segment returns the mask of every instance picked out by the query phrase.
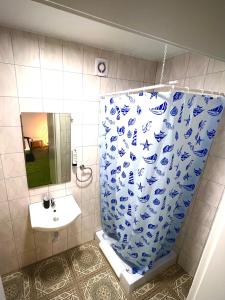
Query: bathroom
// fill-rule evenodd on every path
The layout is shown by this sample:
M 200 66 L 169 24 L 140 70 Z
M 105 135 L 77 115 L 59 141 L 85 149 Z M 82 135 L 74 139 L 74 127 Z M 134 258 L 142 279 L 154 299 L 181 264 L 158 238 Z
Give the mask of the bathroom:
M 141 33 L 145 29 L 131 30 L 117 19 L 117 27 L 106 14 L 103 21 L 90 0 L 87 7 L 82 7 L 81 1 L 74 1 L 75 8 L 69 8 L 69 0 L 66 8 L 59 5 L 60 1 L 49 1 L 11 0 L 0 2 L 0 277 L 0 299 L 185 299 L 192 300 L 225 299 L 225 292 L 221 280 L 224 276 L 224 260 L 223 245 L 219 244 L 224 234 L 224 227 L 225 145 L 223 138 L 225 133 L 225 118 L 221 111 L 216 135 L 208 146 L 208 157 L 192 198 L 179 234 L 173 246 L 173 257 L 165 263 L 146 272 L 149 276 L 127 273 L 132 283 L 120 274 L 124 265 L 106 241 L 102 241 L 103 235 L 95 235 L 103 230 L 101 206 L 103 186 L 100 177 L 105 171 L 100 162 L 103 151 L 101 131 L 105 116 L 101 105 L 105 102 L 107 107 L 112 96 L 117 102 L 117 97 L 132 97 L 157 91 L 156 85 L 160 85 L 158 99 L 153 99 L 156 107 L 162 103 L 160 92 L 170 95 L 179 90 L 187 96 L 191 94 L 212 96 L 214 101 L 224 102 L 225 84 L 225 61 L 222 37 L 215 34 L 215 44 L 200 43 L 196 38 L 198 31 L 191 42 L 192 32 L 184 39 L 164 29 L 165 35 L 153 31 L 151 37 Z M 29 138 L 32 126 L 37 128 L 46 117 L 69 116 L 69 122 L 64 121 L 63 126 L 68 136 L 62 135 L 52 151 L 61 151 L 60 174 L 52 185 L 46 181 L 46 172 L 42 172 L 34 179 L 30 180 L 28 163 L 33 163 L 33 158 L 25 152 L 30 150 Z M 44 213 L 54 210 L 61 212 L 66 224 L 49 228 L 44 224 Z M 47 130 L 42 128 L 40 137 L 34 139 L 33 152 L 38 150 L 40 141 L 45 145 L 41 147 L 45 153 L 51 138 L 42 135 Z M 43 212 L 36 215 L 36 222 L 40 224 L 35 226 L 31 215 L 36 203 Z M 141 146 L 140 150 L 154 142 L 158 147 L 159 141 L 148 139 L 147 144 Z M 213 38 L 212 31 L 205 33 L 205 41 Z M 157 148 L 156 153 L 161 158 L 162 148 Z M 145 104 L 139 99 L 141 108 L 145 111 Z M 44 199 L 50 208 L 43 209 Z M 122 98 L 121 108 L 128 103 Z M 175 31 L 178 26 L 176 22 L 171 27 Z M 118 118 L 116 126 L 123 125 Z M 155 126 L 160 133 L 160 123 Z M 66 220 L 71 211 L 71 221 Z M 197 135 L 199 129 L 193 129 Z

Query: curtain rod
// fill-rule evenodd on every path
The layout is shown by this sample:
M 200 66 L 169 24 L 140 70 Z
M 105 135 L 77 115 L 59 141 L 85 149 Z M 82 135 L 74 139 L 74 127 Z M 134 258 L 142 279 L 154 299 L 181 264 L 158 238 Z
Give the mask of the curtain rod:
M 213 92 L 201 89 L 191 89 L 188 87 L 182 87 L 172 84 L 155 84 L 157 85 L 147 86 L 145 87 L 132 89 L 126 90 L 110 93 L 106 93 L 101 95 L 102 97 L 107 96 L 123 94 L 128 94 L 141 92 L 159 89 L 164 88 L 170 88 L 170 90 L 183 91 L 193 92 L 195 94 L 217 96 L 225 96 L 225 94 L 223 93 Z

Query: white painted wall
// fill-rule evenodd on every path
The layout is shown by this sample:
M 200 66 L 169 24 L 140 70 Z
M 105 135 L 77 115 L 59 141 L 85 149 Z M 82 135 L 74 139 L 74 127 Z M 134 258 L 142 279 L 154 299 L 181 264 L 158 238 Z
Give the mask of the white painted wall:
M 224 194 L 216 216 L 205 248 L 190 291 L 187 300 L 225 300 L 225 286 L 224 282 L 225 276 L 225 243 L 224 245 L 225 237 L 225 192 Z
M 173 0 L 168 1 L 162 0 L 122 0 L 84 0 L 51 0 L 51 2 L 46 0 L 34 0 L 38 2 L 43 2 L 50 5 L 54 3 L 66 6 L 73 9 L 75 13 L 93 18 L 106 23 L 125 28 L 158 38 L 165 41 L 169 41 L 177 45 L 197 51 L 201 53 L 225 60 L 225 44 L 224 40 L 225 34 L 225 20 L 224 16 L 225 4 L 224 0 L 191 0 L 187 1 Z

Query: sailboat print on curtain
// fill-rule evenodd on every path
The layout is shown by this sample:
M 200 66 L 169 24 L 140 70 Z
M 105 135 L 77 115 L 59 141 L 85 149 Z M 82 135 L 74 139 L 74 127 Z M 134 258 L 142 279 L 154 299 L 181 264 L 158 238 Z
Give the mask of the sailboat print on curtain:
M 177 92 L 159 92 L 127 95 L 120 95 L 101 99 L 100 150 L 101 213 L 103 230 L 110 236 L 114 238 L 113 249 L 133 268 L 133 272 L 144 273 L 152 267 L 157 259 L 168 254 L 173 247 L 178 233 L 184 220 L 187 209 L 190 204 L 197 184 L 204 167 L 205 162 L 223 110 L 222 98 L 213 98 L 208 96 Z

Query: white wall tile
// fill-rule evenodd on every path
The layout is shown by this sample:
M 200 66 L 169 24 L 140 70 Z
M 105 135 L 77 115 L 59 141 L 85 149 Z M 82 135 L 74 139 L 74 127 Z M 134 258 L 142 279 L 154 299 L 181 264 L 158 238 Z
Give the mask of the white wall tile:
M 206 74 L 209 62 L 209 58 L 205 56 L 199 54 L 195 54 L 191 53 L 188 67 L 187 74 L 188 77 L 199 76 Z
M 126 80 L 122 80 L 118 79 L 116 81 L 116 91 L 121 91 L 130 89 L 130 81 Z
M 64 72 L 63 75 L 64 76 L 63 87 L 64 93 L 63 91 L 64 97 L 63 95 L 64 99 L 74 99 L 81 100 L 82 98 L 82 74 L 68 72 Z
M 133 58 L 133 60 L 131 66 L 132 66 L 131 69 L 130 79 L 135 81 L 139 81 L 143 82 L 144 81 L 145 73 L 145 60 L 141 59 Z
M 0 140 L 3 141 L 4 141 L 4 143 L 0 143 L 0 154 L 8 153 L 23 152 L 22 136 L 20 127 L 0 127 Z
M 66 71 L 82 73 L 83 65 L 83 46 L 79 44 L 71 42 L 63 42 L 63 67 L 64 71 Z
M 82 131 L 82 126 L 80 125 L 76 125 L 72 124 L 71 133 L 71 145 L 72 149 L 77 147 L 82 146 L 82 138 L 83 140 Z
M 208 227 L 210 223 L 211 225 L 214 218 L 216 212 L 216 208 L 201 200 L 197 199 L 197 200 L 194 205 L 194 207 L 192 213 L 192 217 L 198 221 L 198 223 L 201 223 Z
M 9 63 L 13 63 L 13 54 L 11 40 L 10 31 L 7 29 L 3 27 L 0 27 L 0 62 Z
M 185 78 L 188 66 L 189 60 L 189 54 L 184 54 L 176 56 L 171 59 L 171 67 L 170 80 L 174 80 L 181 79 Z
M 12 37 L 14 56 L 15 64 L 23 65 L 28 66 L 39 67 L 40 65 L 40 57 L 38 40 L 38 36 L 34 34 L 26 32 L 18 31 L 13 31 L 12 33 Z
M 15 70 L 13 65 L 0 63 L 0 96 L 7 96 L 16 97 L 17 95 L 16 79 L 15 74 Z
M 81 224 L 81 216 L 79 216 L 75 221 L 68 226 L 68 240 L 71 236 L 72 237 L 76 235 L 80 232 L 82 231 Z
M 5 178 L 13 177 L 22 176 L 26 174 L 25 165 L 24 153 L 12 153 L 10 154 L 3 154 L 2 157 L 2 162 L 3 170 Z
M 20 126 L 19 105 L 18 98 L 8 97 L 0 97 L 0 126 Z
M 1 156 L 0 157 L 0 179 L 1 181 L 4 177 L 3 169 L 2 165 Z M 1 192 L 0 191 L 0 193 L 1 193 Z
M 28 191 L 27 180 L 26 176 L 21 176 L 19 177 L 9 178 L 5 180 L 8 199 L 11 200 L 28 196 Z
M 162 74 L 162 83 L 165 83 L 170 81 L 171 79 L 172 81 L 171 75 L 172 59 L 171 57 L 169 60 L 168 58 L 165 62 L 163 73 L 162 70 L 162 63 L 158 63 L 158 65 L 157 70 L 155 83 L 157 84 L 160 83 L 161 75 Z
M 34 250 L 30 250 L 32 251 L 27 251 L 19 253 L 18 254 L 18 259 L 20 268 L 21 268 L 34 263 L 36 262 L 36 251 Z
M 56 99 L 58 100 L 52 99 L 44 99 L 43 102 L 43 110 L 44 112 L 55 113 L 59 113 L 63 112 L 63 100 Z
M 123 79 L 132 80 L 132 76 L 131 75 L 133 71 L 132 70 L 134 65 L 134 61 L 132 57 L 126 55 L 120 54 L 118 58 L 118 62 L 117 77 L 119 79 Z
M 82 107 L 83 121 L 82 119 L 83 124 L 87 125 L 90 124 L 99 124 L 99 102 L 83 101 L 82 103 Z
M 143 86 L 143 82 L 137 81 L 132 81 L 134 80 L 130 81 L 129 82 L 129 89 L 142 88 Z
M 4 222 L 0 224 L 0 241 L 1 239 L 0 248 L 1 246 L 2 245 L 7 245 L 8 242 L 13 240 L 13 231 L 11 222 L 10 221 L 8 222 Z
M 108 60 L 108 77 L 112 78 L 116 78 L 117 73 L 118 61 L 118 56 L 120 56 L 116 53 L 114 53 L 111 51 L 101 50 L 101 52 L 100 57 Z
M 99 100 L 100 90 L 100 78 L 96 76 L 90 75 L 84 75 L 83 78 L 83 98 L 86 100 Z
M 45 195 L 47 192 L 48 194 L 49 188 L 48 186 L 41 186 L 43 187 L 38 187 L 30 189 L 29 190 L 29 194 L 30 196 L 41 195 Z
M 85 231 L 92 230 L 92 231 L 94 230 L 93 226 L 94 222 L 94 215 L 86 215 L 88 216 L 83 216 L 82 219 L 82 234 Z
M 73 195 L 73 198 L 74 196 L 76 202 L 81 209 L 82 202 L 81 197 L 81 190 L 80 192 L 81 187 L 81 183 L 78 182 L 74 175 L 75 175 L 75 169 L 73 166 L 73 170 L 72 172 L 73 176 L 71 176 L 71 181 L 66 184 L 67 185 L 66 190 L 66 194 L 69 195 Z M 82 164 L 78 164 L 79 167 Z M 79 177 L 79 174 L 78 175 Z
M 35 245 L 34 238 L 33 234 L 29 228 L 24 227 L 22 226 L 27 226 L 23 224 L 24 225 L 19 225 L 19 230 L 16 230 L 14 229 L 15 232 L 18 232 L 19 236 L 17 235 L 15 236 L 15 240 L 16 248 L 18 253 L 22 253 L 26 251 L 30 251 L 35 249 Z M 18 224 L 18 219 L 17 219 L 13 221 L 13 223 Z
M 82 101 L 74 100 L 64 100 L 63 103 L 63 112 L 68 113 L 72 114 L 71 115 L 73 125 L 80 125 L 82 124 L 83 114 L 82 105 Z
M 20 112 L 43 112 L 43 103 L 41 98 L 19 98 L 19 104 Z
M 88 147 L 83 147 L 83 163 L 86 165 L 96 165 L 98 157 L 98 146 L 86 146 Z
M 206 225 L 201 223 L 197 221 L 195 221 L 191 222 L 190 226 L 188 229 L 186 235 L 187 233 L 188 238 L 192 239 L 192 242 L 195 243 L 199 243 L 203 248 L 207 240 L 210 229 L 210 227 Z
M 93 219 L 92 220 L 92 222 L 94 217 L 95 205 L 95 199 L 90 197 L 82 197 L 82 201 L 81 210 L 83 212 L 82 215 L 82 231 L 85 230 L 90 229 L 85 227 L 84 227 L 83 223 L 83 219 L 87 216 L 88 216 Z M 93 227 L 94 221 L 92 224 Z M 85 191 L 87 189 L 86 187 Z M 86 218 L 85 220 L 87 220 Z
M 5 181 L 6 180 L 2 179 L 0 181 L 0 202 L 6 201 L 7 199 L 7 195 Z
M 204 89 L 204 85 L 205 77 L 203 76 L 198 76 L 194 77 L 186 78 L 185 81 L 184 85 L 187 87 L 189 87 L 191 89 L 199 89 L 203 90 Z
M 214 60 L 214 64 L 213 67 L 212 72 L 218 72 L 225 71 L 225 63 L 224 61 Z
M 197 195 L 197 199 L 198 199 L 211 206 L 215 208 L 217 208 L 219 204 L 224 190 L 224 186 L 220 184 L 213 182 L 209 180 L 205 180 L 204 177 L 200 182 L 198 191 Z
M 210 150 L 210 154 L 217 156 L 221 158 L 225 158 L 225 131 L 219 130 L 218 130 L 215 138 Z M 224 116 L 223 119 L 225 119 Z
M 40 247 L 37 247 L 36 250 L 36 256 L 38 261 L 49 257 L 52 256 L 52 246 L 50 246 L 45 244 Z
M 204 89 L 209 91 L 218 92 L 222 92 L 222 82 L 223 76 L 222 78 L 223 73 L 222 72 L 218 72 L 218 73 L 207 74 L 205 80 Z
M 0 223 L 10 222 L 10 213 L 9 208 L 8 201 L 4 201 L 6 202 L 0 202 Z
M 147 61 L 145 61 L 145 67 L 144 78 L 144 82 L 146 82 L 151 83 L 151 84 L 155 82 L 156 73 L 157 69 L 157 62 Z
M 61 183 L 63 184 L 51 184 L 48 186 L 48 190 L 49 192 L 54 191 L 65 189 L 66 185 L 65 187 L 65 183 Z
M 59 40 L 53 38 L 45 37 L 40 37 L 39 40 L 40 51 L 41 65 L 43 68 L 56 69 L 62 70 L 62 42 Z
M 43 196 L 45 195 L 39 194 L 37 195 L 29 196 L 30 203 L 34 203 L 41 202 L 43 200 Z
M 19 216 L 25 218 L 27 218 L 29 214 L 29 197 L 24 197 L 26 198 L 19 198 L 15 200 L 11 201 L 9 201 L 9 204 L 10 212 L 12 220 L 16 219 Z
M 30 218 L 29 217 L 25 218 L 18 216 L 18 218 L 14 219 L 13 222 L 13 228 L 14 236 L 17 238 L 21 237 L 20 238 L 21 240 L 26 239 L 27 236 L 31 234 L 32 236 L 32 231 L 30 222 Z
M 16 70 L 18 89 L 18 93 L 19 97 L 30 97 L 37 98 L 41 97 L 42 93 L 41 92 L 41 80 L 40 69 L 38 68 L 20 66 L 16 66 Z
M 61 190 L 57 190 L 49 192 L 50 197 L 53 198 L 57 198 L 66 196 L 66 189 L 59 189 Z
M 5 274 L 12 271 L 16 271 L 18 268 L 19 267 L 17 259 L 17 255 L 14 242 L 11 238 L 11 240 L 8 240 L 7 243 L 0 243 L 0 255 L 1 259 L 0 270 L 0 274 Z
M 98 125 L 83 125 L 82 130 L 83 147 L 84 146 L 88 146 L 97 145 L 98 143 Z
M 116 79 L 108 78 L 106 78 L 102 77 L 101 80 L 100 93 L 102 94 L 115 92 L 116 90 Z
M 43 96 L 44 98 L 53 99 L 62 99 L 63 97 L 63 72 L 59 71 L 49 70 L 43 69 L 41 74 L 42 78 L 42 82 Z
M 55 255 L 64 251 L 67 250 L 67 238 L 63 239 L 61 239 L 59 240 L 53 241 L 52 247 L 52 251 L 53 255 Z
M 92 240 L 94 239 L 94 228 L 92 227 L 91 229 L 87 230 L 83 230 L 81 233 L 81 242 L 82 244 Z
M 225 94 L 225 70 L 224 73 L 223 71 L 221 75 L 222 77 L 220 83 L 220 90 L 219 88 L 220 92 L 223 92 L 221 93 Z
M 81 232 L 78 232 L 72 236 L 69 237 L 68 242 L 68 249 L 75 247 L 82 244 L 82 241 Z
M 95 58 L 96 58 L 100 57 L 101 51 L 102 50 L 92 47 L 85 46 L 84 49 L 84 56 L 83 73 L 86 74 L 95 75 Z

